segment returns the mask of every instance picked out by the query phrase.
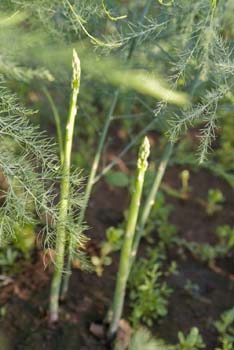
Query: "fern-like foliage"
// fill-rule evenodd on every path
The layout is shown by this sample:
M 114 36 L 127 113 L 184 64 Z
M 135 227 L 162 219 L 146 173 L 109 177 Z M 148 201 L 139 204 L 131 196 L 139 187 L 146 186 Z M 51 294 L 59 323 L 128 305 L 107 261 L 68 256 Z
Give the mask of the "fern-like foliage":
M 20 226 L 22 230 L 28 225 L 39 225 L 44 238 L 44 245 L 54 250 L 55 246 L 59 207 L 59 200 L 58 185 L 62 177 L 60 162 L 56 155 L 56 149 L 53 141 L 40 131 L 35 122 L 35 112 L 21 105 L 16 96 L 6 87 L 12 79 L 20 82 L 45 81 L 52 81 L 54 78 L 49 70 L 31 60 L 32 56 L 25 58 L 25 52 L 32 53 L 37 45 L 47 42 L 49 34 L 44 34 L 37 28 L 28 34 L 24 29 L 29 17 L 27 13 L 17 11 L 0 18 L 0 28 L 5 29 L 0 31 L 1 42 L 0 69 L 1 74 L 0 79 L 0 177 L 1 181 L 0 186 L 1 203 L 0 210 L 0 242 L 1 246 L 15 237 Z M 74 171 L 71 177 L 71 192 L 69 200 L 69 214 L 66 223 L 66 245 L 74 248 L 72 255 L 76 257 L 80 249 L 84 247 L 86 240 L 82 234 L 83 227 L 78 227 L 77 223 L 79 215 L 79 210 L 83 204 L 81 191 L 82 185 L 82 177 L 80 171 Z M 26 2 L 11 2 L 11 6 L 5 1 L 0 6 L 6 10 L 17 10 L 16 5 L 26 10 Z M 87 265 L 82 250 L 79 254 L 84 265 Z M 12 40 L 15 40 L 14 51 L 11 50 Z M 42 6 L 41 11 L 46 9 Z M 74 243 L 69 245 L 70 240 Z M 54 7 L 57 2 L 53 2 Z
M 200 162 L 204 162 L 209 151 L 216 136 L 216 129 L 219 124 L 219 109 L 228 93 L 233 87 L 233 58 L 232 51 L 229 40 L 223 35 L 223 21 L 230 7 L 221 0 L 215 6 L 212 1 L 198 2 L 183 4 L 184 8 L 181 8 L 181 14 L 176 13 L 176 17 L 182 24 L 177 24 L 176 34 L 177 34 L 175 51 L 177 59 L 173 60 L 174 74 L 170 77 L 176 85 L 180 84 L 191 91 L 193 98 L 193 102 L 191 106 L 178 114 L 174 114 L 169 120 L 169 134 L 172 141 L 175 142 L 181 134 L 191 126 L 200 125 L 200 145 L 198 150 L 198 154 Z
M 83 79 L 83 87 L 86 83 L 89 89 L 89 94 L 95 97 L 97 94 L 87 82 L 92 78 L 100 81 L 102 60 L 103 56 L 108 56 L 108 62 L 117 62 L 121 60 L 129 70 L 133 69 L 150 71 L 151 76 L 166 76 L 171 88 L 183 90 L 191 94 L 191 105 L 185 109 L 170 106 L 166 103 L 160 101 L 155 108 L 155 120 L 164 120 L 163 132 L 167 127 L 169 136 L 174 143 L 190 126 L 198 126 L 200 130 L 200 145 L 198 149 L 198 157 L 201 163 L 205 160 L 215 138 L 217 129 L 221 123 L 220 112 L 229 92 L 233 87 L 234 64 L 233 57 L 233 30 L 230 15 L 233 8 L 232 1 L 220 0 L 216 2 L 210 0 L 189 2 L 185 0 L 169 2 L 169 6 L 163 6 L 164 1 L 147 2 L 151 9 L 143 22 L 139 15 L 140 4 L 131 1 L 124 7 L 115 1 L 104 1 L 66 0 L 35 0 L 29 1 L 19 0 L 3 1 L 0 6 L 3 10 L 20 11 L 21 15 L 26 14 L 26 22 L 32 31 L 33 35 L 25 31 L 21 22 L 17 29 L 15 44 L 17 52 L 9 54 L 11 40 L 4 34 L 0 35 L 1 54 L 0 59 L 0 70 L 6 77 L 21 80 L 27 80 L 37 78 L 48 80 L 61 76 L 67 57 L 67 44 L 77 43 L 87 80 Z M 130 55 L 133 45 L 138 54 L 132 55 L 131 63 L 125 64 L 125 58 Z M 113 77 L 111 70 L 116 72 L 116 65 L 110 65 L 107 77 Z M 93 64 L 92 54 L 95 49 L 99 64 Z M 108 13 L 115 15 L 124 18 L 114 21 Z M 106 81 L 101 81 L 106 90 Z M 65 73 L 62 78 L 70 76 Z M 152 122 L 155 129 L 156 122 Z M 19 52 L 22 46 L 23 53 Z M 91 107 L 85 106 L 86 110 Z M 39 49 L 35 50 L 37 44 Z M 107 65 L 103 68 L 107 70 Z
M 0 246 L 2 246 L 14 238 L 19 227 L 24 228 L 27 224 L 32 225 L 40 224 L 41 232 L 44 237 L 44 243 L 46 247 L 54 250 L 55 246 L 56 226 L 58 221 L 59 201 L 59 194 L 56 188 L 61 179 L 60 165 L 56 155 L 54 144 L 37 127 L 32 124 L 31 119 L 33 115 L 32 111 L 21 106 L 14 95 L 1 85 L 0 90 L 0 176 L 1 181 L 0 186 L 1 203 L 0 210 Z M 73 258 L 78 257 L 83 267 L 89 267 L 88 263 L 83 253 L 85 244 L 87 240 L 83 234 L 84 228 L 77 224 L 80 209 L 83 205 L 82 194 L 82 177 L 80 171 L 74 171 L 71 177 L 71 191 L 69 201 L 69 214 L 66 223 L 67 240 L 66 245 L 72 240 Z
M 53 180 L 57 177 L 58 169 L 58 163 L 54 151 L 54 147 L 51 141 L 44 136 L 38 129 L 30 123 L 30 119 L 33 113 L 19 104 L 16 97 L 5 88 L 2 81 L 0 88 L 0 146 L 1 150 L 0 155 L 0 167 L 3 180 L 2 199 L 2 204 L 0 208 L 1 225 L 0 236 L 0 243 L 2 245 L 7 240 L 14 237 L 14 231 L 18 225 L 23 225 L 36 222 L 36 218 L 45 217 L 45 229 L 48 231 L 50 226 L 48 217 L 55 217 L 53 206 L 54 195 Z

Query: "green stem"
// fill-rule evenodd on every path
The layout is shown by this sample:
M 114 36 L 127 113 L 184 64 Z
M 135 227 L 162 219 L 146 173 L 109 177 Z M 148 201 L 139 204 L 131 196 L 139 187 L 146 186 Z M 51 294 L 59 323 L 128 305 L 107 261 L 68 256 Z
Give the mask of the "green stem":
M 150 149 L 149 142 L 146 136 L 140 148 L 137 166 L 137 173 L 134 191 L 131 200 L 126 229 L 123 245 L 121 251 L 120 261 L 115 290 L 113 303 L 112 310 L 112 318 L 109 329 L 108 336 L 111 340 L 116 333 L 122 313 L 124 301 L 127 282 L 128 278 L 132 247 L 140 205 L 145 174 L 148 164 L 147 159 L 149 155 Z
M 80 213 L 78 221 L 78 225 L 82 225 L 85 216 L 85 212 L 88 205 L 89 200 L 94 183 L 94 179 L 96 175 L 101 155 L 104 144 L 109 127 L 111 122 L 112 116 L 118 100 L 119 91 L 116 91 L 107 117 L 105 123 L 99 142 L 97 151 L 95 155 L 94 159 L 88 180 L 85 191 L 83 203 Z M 66 266 L 66 271 L 68 272 L 64 275 L 61 293 L 61 299 L 65 299 L 67 294 L 71 272 L 70 274 L 71 268 L 72 258 L 71 254 L 72 250 L 72 242 L 70 242 L 68 253 L 68 258 Z
M 56 127 L 57 136 L 59 148 L 61 164 L 63 164 L 64 159 L 63 138 L 61 124 L 60 120 L 61 120 L 58 110 L 53 100 L 53 99 L 48 90 L 45 86 L 43 89 L 43 91 L 44 93 L 47 98 L 53 113 Z
M 161 160 L 153 182 L 152 187 L 146 199 L 146 200 L 140 219 L 139 224 L 136 235 L 134 239 L 131 256 L 132 254 L 130 270 L 134 262 L 136 257 L 141 237 L 150 214 L 152 208 L 155 202 L 159 188 L 170 158 L 173 150 L 173 145 L 172 143 L 168 143 L 166 147 Z
M 62 172 L 61 189 L 59 207 L 59 215 L 57 227 L 56 254 L 55 265 L 55 269 L 52 280 L 50 299 L 50 321 L 53 322 L 58 320 L 59 296 L 62 278 L 62 274 L 64 265 L 64 260 L 66 240 L 66 224 L 68 212 L 68 206 L 70 186 L 70 175 L 71 157 L 73 138 L 74 125 L 77 112 L 77 100 L 79 92 L 80 78 L 80 61 L 74 49 L 73 51 L 73 70 L 72 91 L 66 128 L 64 155 L 64 160 L 62 166 Z

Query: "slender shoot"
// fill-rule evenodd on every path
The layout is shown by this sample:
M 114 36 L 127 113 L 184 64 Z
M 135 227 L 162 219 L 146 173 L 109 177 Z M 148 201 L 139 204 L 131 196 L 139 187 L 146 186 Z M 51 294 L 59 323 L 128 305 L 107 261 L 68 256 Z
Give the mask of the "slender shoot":
M 130 269 L 135 260 L 137 254 L 140 241 L 143 232 L 146 224 L 151 212 L 151 210 L 155 202 L 161 182 L 163 177 L 173 150 L 173 145 L 172 143 L 168 143 L 166 147 L 161 160 L 158 168 L 155 175 L 151 190 L 148 195 L 141 215 L 137 231 L 134 240 L 132 250 L 131 264 Z
M 57 227 L 56 255 L 55 262 L 55 269 L 52 280 L 50 299 L 50 321 L 54 322 L 58 320 L 59 296 L 64 265 L 64 260 L 66 240 L 66 224 L 68 213 L 70 183 L 71 151 L 72 153 L 73 134 L 77 109 L 77 100 L 79 92 L 80 80 L 80 62 L 77 54 L 75 50 L 73 50 L 73 68 L 72 91 L 68 116 L 66 128 L 64 152 L 64 160 L 62 164 L 62 175 L 59 208 L 59 215 Z
M 108 336 L 111 340 L 115 336 L 119 323 L 122 314 L 124 302 L 126 287 L 129 274 L 129 270 L 131 258 L 132 246 L 134 238 L 140 205 L 145 174 L 148 166 L 148 161 L 147 161 L 150 151 L 150 145 L 147 137 L 145 137 L 143 142 L 140 147 L 137 165 L 137 171 L 135 185 L 130 205 L 125 235 L 123 245 L 121 251 L 120 261 L 115 290 L 113 303 L 112 310 L 112 319 L 110 325 Z
M 96 154 L 93 161 L 85 191 L 83 200 L 83 204 L 79 216 L 78 223 L 79 227 L 83 223 L 85 215 L 86 208 L 87 208 L 92 189 L 95 182 L 94 180 L 96 175 L 101 155 L 106 138 L 112 118 L 113 113 L 117 103 L 119 93 L 117 89 L 114 95 L 110 109 L 105 122 L 99 142 Z M 72 254 L 72 247 L 70 247 L 68 251 L 68 258 L 66 266 L 66 272 L 68 272 L 64 275 L 61 293 L 61 299 L 65 299 L 67 294 L 71 274 Z M 72 244 L 72 242 L 69 243 Z

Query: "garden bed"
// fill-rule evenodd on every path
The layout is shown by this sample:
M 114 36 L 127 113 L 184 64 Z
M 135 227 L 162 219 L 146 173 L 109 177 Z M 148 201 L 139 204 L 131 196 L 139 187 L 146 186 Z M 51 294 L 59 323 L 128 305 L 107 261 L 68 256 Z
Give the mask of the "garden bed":
M 66 349 L 70 350 L 79 348 L 84 350 L 105 349 L 109 348 L 104 338 L 99 339 L 91 334 L 90 327 L 92 323 L 102 323 L 111 302 L 118 263 L 118 254 L 114 254 L 111 266 L 105 267 L 103 275 L 99 278 L 95 273 L 82 272 L 75 268 L 71 280 L 71 286 L 68 297 L 68 301 L 63 303 L 61 309 L 61 319 L 58 324 L 48 327 L 47 311 L 48 307 L 48 297 L 50 285 L 50 269 L 44 267 L 43 253 L 37 250 L 33 254 L 32 262 L 19 261 L 19 272 L 15 273 L 8 285 L 2 288 L 0 294 L 1 305 L 5 310 L 6 314 L 1 324 L 2 333 L 1 338 L 6 338 L 10 345 L 3 350 L 49 349 L 53 350 Z M 168 255 L 168 261 L 176 260 L 178 267 L 178 274 L 168 278 L 168 282 L 173 291 L 169 299 L 168 315 L 154 323 L 151 329 L 154 335 L 164 339 L 169 343 L 176 343 L 178 330 L 187 333 L 194 326 L 198 327 L 207 345 L 207 350 L 214 349 L 217 344 L 217 332 L 214 327 L 214 321 L 219 319 L 221 313 L 233 306 L 234 268 L 231 258 L 227 258 L 217 261 L 216 271 L 187 252 L 182 252 L 173 248 Z M 167 201 L 173 204 L 173 210 L 170 217 L 173 224 L 177 226 L 179 236 L 187 240 L 213 244 L 215 240 L 214 230 L 219 225 L 233 222 L 233 197 L 227 184 L 208 172 L 201 170 L 191 175 L 191 185 L 193 193 L 205 194 L 210 187 L 220 188 L 224 194 L 225 200 L 223 209 L 211 218 L 206 215 L 200 206 L 192 202 L 168 197 Z M 88 251 L 90 255 L 98 253 L 100 243 L 105 237 L 105 230 L 110 226 L 117 226 L 123 219 L 122 214 L 128 203 L 128 193 L 123 189 L 115 188 L 102 181 L 98 185 L 90 202 L 90 207 L 87 215 L 88 221 L 93 228 L 88 233 L 91 239 L 88 245 Z M 179 184 L 179 167 L 169 168 L 165 183 L 176 188 Z M 142 241 L 141 251 L 144 255 L 146 240 Z M 186 288 L 187 281 L 191 281 L 191 287 Z

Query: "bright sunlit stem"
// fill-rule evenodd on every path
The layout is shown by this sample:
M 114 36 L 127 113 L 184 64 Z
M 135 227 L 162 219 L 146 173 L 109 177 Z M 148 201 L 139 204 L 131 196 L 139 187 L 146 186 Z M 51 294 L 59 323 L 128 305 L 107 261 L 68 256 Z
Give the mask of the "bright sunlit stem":
M 173 4 L 174 0 L 169 1 L 159 0 L 158 0 L 161 5 L 166 6 L 171 6 Z
M 140 148 L 137 164 L 137 170 L 135 184 L 134 189 L 131 200 L 127 222 L 123 245 L 122 246 L 119 267 L 116 284 L 113 303 L 112 310 L 112 317 L 108 334 L 109 339 L 113 338 L 117 331 L 120 319 L 122 315 L 123 308 L 126 288 L 129 272 L 131 257 L 132 246 L 136 229 L 136 225 L 140 206 L 145 174 L 148 166 L 148 159 L 150 152 L 150 146 L 149 141 L 146 136 Z
M 128 16 L 126 15 L 115 17 L 113 17 L 110 13 L 110 11 L 108 11 L 105 5 L 105 4 L 104 0 L 102 0 L 102 3 L 103 9 L 108 18 L 112 21 L 116 21 L 124 19 Z
M 69 111 L 66 128 L 64 151 L 64 160 L 62 166 L 62 176 L 60 193 L 59 212 L 59 217 L 57 227 L 56 253 L 55 262 L 55 269 L 52 280 L 50 299 L 50 321 L 53 322 L 58 320 L 59 296 L 64 265 L 65 246 L 67 241 L 66 232 L 66 226 L 68 211 L 68 206 L 70 186 L 70 175 L 71 157 L 75 120 L 77 112 L 77 100 L 79 92 L 80 82 L 80 61 L 75 50 L 73 50 L 73 67 L 72 92 L 70 102 Z
M 111 47 L 117 47 L 121 45 L 120 43 L 110 43 L 104 42 L 96 38 L 88 32 L 88 31 L 83 23 L 84 23 L 84 21 L 76 12 L 74 8 L 69 1 L 70 0 L 66 0 L 67 3 L 70 9 L 77 21 L 80 26 L 85 34 L 90 38 L 92 43 L 98 45 L 98 46 Z

